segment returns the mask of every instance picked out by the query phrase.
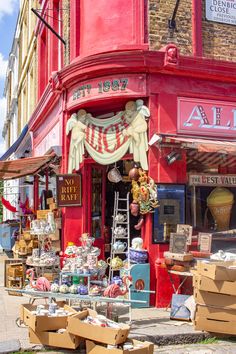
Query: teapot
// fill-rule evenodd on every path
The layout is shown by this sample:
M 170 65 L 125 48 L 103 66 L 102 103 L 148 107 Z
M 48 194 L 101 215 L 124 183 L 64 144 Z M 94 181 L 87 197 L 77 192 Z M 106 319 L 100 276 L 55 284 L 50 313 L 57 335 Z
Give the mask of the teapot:
M 123 262 L 118 256 L 112 259 L 110 257 L 107 259 L 107 263 L 109 264 L 111 268 L 115 269 L 119 269 L 123 267 Z
M 118 213 L 115 217 L 115 220 L 119 223 L 125 222 L 127 218 L 128 217 L 124 214 L 119 213 L 119 215 Z
M 124 243 L 119 240 L 120 241 L 116 241 L 113 245 L 112 247 L 114 251 L 122 252 L 126 249 L 127 245 L 127 244 L 125 241 Z
M 127 228 L 121 227 L 123 226 L 119 226 L 115 228 L 114 231 L 114 235 L 117 237 L 125 237 L 127 233 Z

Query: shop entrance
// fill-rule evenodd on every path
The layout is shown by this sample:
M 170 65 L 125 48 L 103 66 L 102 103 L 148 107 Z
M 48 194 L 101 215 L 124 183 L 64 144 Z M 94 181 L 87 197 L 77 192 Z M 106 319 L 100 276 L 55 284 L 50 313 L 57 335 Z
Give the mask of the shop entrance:
M 110 248 L 112 229 L 114 206 L 114 202 L 115 192 L 119 192 L 120 198 L 126 198 L 127 193 L 131 191 L 131 182 L 129 179 L 128 174 L 133 162 L 132 160 L 122 160 L 116 163 L 116 166 L 122 178 L 119 182 L 111 182 L 108 177 L 110 170 L 114 168 L 114 164 L 106 166 L 104 166 L 94 163 L 89 164 L 88 169 L 88 190 L 87 197 L 88 195 L 87 225 L 87 229 L 90 235 L 95 236 L 95 245 L 101 248 L 104 257 L 108 257 L 110 252 Z M 140 236 L 140 230 L 136 230 L 133 226 L 137 224 L 139 217 L 135 217 L 130 214 L 130 236 L 131 238 Z M 132 195 L 130 194 L 130 203 L 132 200 Z

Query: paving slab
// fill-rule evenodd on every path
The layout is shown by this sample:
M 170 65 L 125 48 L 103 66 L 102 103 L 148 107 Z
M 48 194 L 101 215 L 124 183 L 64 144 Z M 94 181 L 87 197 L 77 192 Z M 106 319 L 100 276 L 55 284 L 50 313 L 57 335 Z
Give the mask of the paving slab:
M 4 354 L 8 353 L 17 352 L 21 349 L 21 345 L 19 340 L 16 339 L 14 340 L 0 341 L 0 353 L 4 353 Z

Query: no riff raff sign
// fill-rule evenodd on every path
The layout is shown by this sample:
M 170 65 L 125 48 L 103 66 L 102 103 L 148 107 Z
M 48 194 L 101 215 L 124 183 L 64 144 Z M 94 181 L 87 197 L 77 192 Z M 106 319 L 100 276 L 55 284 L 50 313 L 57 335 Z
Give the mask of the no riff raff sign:
M 226 24 L 236 25 L 236 0 L 225 0 L 227 1 L 219 0 L 207 0 L 205 1 L 206 11 L 206 18 L 207 20 Z

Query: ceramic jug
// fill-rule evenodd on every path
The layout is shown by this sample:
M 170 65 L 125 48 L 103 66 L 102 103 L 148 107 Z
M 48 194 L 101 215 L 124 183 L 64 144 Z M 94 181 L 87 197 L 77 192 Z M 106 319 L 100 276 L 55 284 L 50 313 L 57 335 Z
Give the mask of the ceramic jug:
M 132 247 L 133 249 L 142 250 L 143 246 L 143 239 L 140 237 L 135 237 L 137 238 L 133 238 L 132 241 Z

